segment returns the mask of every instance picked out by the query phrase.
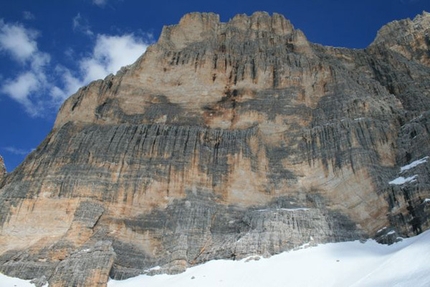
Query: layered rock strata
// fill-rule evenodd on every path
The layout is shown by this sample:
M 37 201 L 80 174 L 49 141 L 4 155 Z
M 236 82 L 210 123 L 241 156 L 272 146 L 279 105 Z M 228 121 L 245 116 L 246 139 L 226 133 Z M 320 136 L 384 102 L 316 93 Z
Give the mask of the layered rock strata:
M 220 22 L 217 14 L 194 13 L 184 16 L 178 25 L 165 27 L 157 44 L 152 46 L 131 66 L 82 88 L 63 104 L 51 133 L 19 168 L 0 181 L 0 271 L 12 276 L 49 282 L 51 286 L 104 286 L 109 278 L 122 279 L 144 273 L 183 271 L 186 267 L 213 259 L 224 258 L 238 259 L 255 254 L 269 256 L 302 245 L 376 237 L 382 242 L 391 242 L 399 236 L 411 236 L 429 227 L 430 167 L 426 157 L 430 155 L 430 116 L 429 13 L 424 13 L 414 19 L 391 23 L 381 29 L 373 44 L 362 50 L 327 47 L 311 43 L 281 15 L 258 12 L 250 16 L 238 15 L 226 23 Z

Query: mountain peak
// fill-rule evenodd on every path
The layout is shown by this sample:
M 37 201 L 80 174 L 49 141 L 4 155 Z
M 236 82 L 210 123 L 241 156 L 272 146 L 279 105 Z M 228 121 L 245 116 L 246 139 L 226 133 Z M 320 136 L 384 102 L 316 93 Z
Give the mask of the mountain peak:
M 370 47 L 384 47 L 401 54 L 409 60 L 416 60 L 429 67 L 430 67 L 430 56 L 428 52 L 430 49 L 430 13 L 423 11 L 423 13 L 412 19 L 395 20 L 382 27 L 378 32 L 376 37 Z
M 282 62 L 291 61 L 299 55 L 304 55 L 308 58 L 314 58 L 314 53 L 304 34 L 299 30 L 295 30 L 289 21 L 279 14 L 270 15 L 265 12 L 257 12 L 249 16 L 239 14 L 226 23 L 219 22 L 219 16 L 213 13 L 191 13 L 184 16 L 177 25 L 165 26 L 157 43 L 149 48 L 141 58 L 127 70 L 116 77 L 109 77 L 102 81 L 95 82 L 87 87 L 86 96 L 82 99 L 83 91 L 79 91 L 67 100 L 59 113 L 55 126 L 60 126 L 70 121 L 108 123 L 125 121 L 121 115 L 132 115 L 138 123 L 154 122 L 176 124 L 183 122 L 183 111 L 187 110 L 186 116 L 197 125 L 222 128 L 239 126 L 248 127 L 254 125 L 254 120 L 248 119 L 242 121 L 240 117 L 231 122 L 232 112 L 224 107 L 215 107 L 215 103 L 226 97 L 231 98 L 232 93 L 239 93 L 238 98 L 252 97 L 256 90 L 268 88 L 284 88 L 291 84 L 292 77 L 282 78 L 277 67 Z M 163 112 L 156 118 L 144 118 L 148 115 L 143 112 L 148 103 L 162 101 L 176 104 L 177 111 Z M 299 79 L 300 70 L 295 70 L 291 72 Z M 100 90 L 110 91 L 100 96 Z M 211 109 L 217 110 L 216 113 L 209 111 Z M 123 85 L 120 90 L 117 85 Z
M 281 15 L 276 13 L 271 16 L 265 12 L 256 12 L 249 16 L 242 14 L 237 15 L 226 23 L 221 23 L 219 15 L 212 13 L 196 13 L 188 13 L 181 19 L 178 25 L 166 26 L 164 27 L 160 37 L 159 43 L 170 44 L 177 49 L 183 48 L 192 43 L 200 42 L 206 40 L 215 40 L 220 38 L 229 39 L 235 37 L 251 39 L 258 37 L 286 36 L 293 33 L 294 29 L 290 22 Z

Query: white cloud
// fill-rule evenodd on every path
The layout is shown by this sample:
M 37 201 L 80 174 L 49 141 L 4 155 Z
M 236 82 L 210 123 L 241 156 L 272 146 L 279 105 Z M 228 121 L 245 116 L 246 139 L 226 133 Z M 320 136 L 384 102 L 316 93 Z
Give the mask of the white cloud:
M 79 12 L 73 19 L 73 30 L 75 31 L 79 31 L 89 36 L 93 36 L 94 34 L 91 30 L 87 19 L 85 19 Z
M 30 58 L 37 49 L 37 44 L 35 40 L 37 36 L 36 32 L 32 30 L 24 28 L 21 24 L 5 24 L 1 18 L 0 20 L 0 51 L 5 51 L 11 55 L 15 59 L 19 61 L 24 62 Z
M 107 1 L 108 0 L 92 0 L 93 4 L 94 4 L 100 7 L 104 7 L 106 5 Z
M 28 95 L 36 90 L 39 86 L 39 82 L 36 75 L 31 72 L 25 72 L 16 78 L 12 80 L 6 80 L 6 82 L 2 88 L 2 92 L 12 96 L 10 97 L 21 103 L 25 103 L 28 99 Z
M 81 68 L 85 73 L 84 81 L 87 82 L 102 78 L 103 78 L 109 74 L 117 72 L 122 67 L 133 63 L 145 50 L 149 46 L 140 39 L 131 34 L 127 34 L 120 36 L 98 35 L 91 57 L 86 58 L 81 61 Z
M 3 149 L 8 152 L 16 155 L 26 155 L 33 151 L 35 149 L 27 150 L 26 150 L 10 146 L 8 147 L 4 147 Z
M 116 73 L 121 67 L 132 64 L 139 56 L 143 54 L 152 39 L 151 34 L 144 37 L 138 37 L 133 34 L 115 35 L 99 35 L 90 38 L 95 39 L 94 47 L 90 53 L 83 57 L 77 57 L 78 70 L 68 68 L 60 64 L 52 64 L 50 55 L 38 49 L 36 40 L 38 33 L 19 24 L 5 24 L 0 18 L 0 50 L 12 55 L 14 60 L 18 62 L 21 70 L 16 76 L 7 78 L 0 76 L 0 92 L 7 95 L 22 105 L 30 116 L 44 116 L 48 110 L 58 106 L 68 97 L 74 93 L 81 87 L 94 80 L 101 79 L 112 73 Z M 79 13 L 74 19 L 74 28 L 76 23 L 76 27 L 83 27 L 80 21 L 81 17 Z
M 63 66 L 59 65 L 55 68 L 55 73 L 57 78 L 60 79 L 61 85 L 60 87 L 56 86 L 52 86 L 50 89 L 50 94 L 53 99 L 55 99 L 55 102 L 59 102 L 59 105 L 63 101 L 68 97 L 74 93 L 81 87 L 85 85 L 84 81 L 79 78 L 78 76 L 74 76 L 70 70 Z
M 50 55 L 39 51 L 36 40 L 38 33 L 31 29 L 26 28 L 20 24 L 6 24 L 0 19 L 0 50 L 7 52 L 13 59 L 19 63 L 22 70 L 13 78 L 2 79 L 2 84 L 0 88 L 1 92 L 7 95 L 24 106 L 26 112 L 35 117 L 44 108 L 40 106 L 41 101 L 37 99 L 37 94 L 45 88 L 47 81 L 46 68 L 50 61 Z
M 34 14 L 29 11 L 23 11 L 23 18 L 26 20 L 34 20 L 36 18 Z
M 38 49 L 30 58 L 30 65 L 32 70 L 38 73 L 43 73 L 45 68 L 49 63 L 51 59 L 50 55 L 46 53 L 40 52 Z
M 30 95 L 36 94 L 41 89 L 42 89 L 45 83 L 45 75 L 41 74 L 36 74 L 31 71 L 27 72 L 24 72 L 12 80 L 10 79 L 6 80 L 1 89 L 2 93 L 6 94 L 19 103 L 23 105 L 27 113 L 33 116 L 37 116 L 39 112 L 44 108 L 38 105 L 41 103 L 35 100 L 37 99 L 32 99 Z
M 72 71 L 59 65 L 56 70 L 61 77 L 63 86 L 62 88 L 56 86 L 51 89 L 51 93 L 52 97 L 61 98 L 66 98 L 75 92 L 81 87 L 95 80 L 105 78 L 107 75 L 116 73 L 121 67 L 129 65 L 136 61 L 138 57 L 144 53 L 149 44 L 140 38 L 132 34 L 127 34 L 119 36 L 98 35 L 92 52 L 89 56 L 82 58 L 79 62 L 80 71 L 79 76 L 75 76 Z M 151 34 L 147 37 L 151 40 Z

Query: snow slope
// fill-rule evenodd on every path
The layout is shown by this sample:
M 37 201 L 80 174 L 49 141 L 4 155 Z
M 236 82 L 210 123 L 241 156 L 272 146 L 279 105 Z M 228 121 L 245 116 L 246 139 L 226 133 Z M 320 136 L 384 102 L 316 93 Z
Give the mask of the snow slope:
M 402 167 L 401 166 L 400 173 L 402 173 L 424 163 L 426 163 L 429 158 L 429 156 L 427 156 L 423 158 L 415 161 L 409 164 Z
M 109 280 L 108 287 L 133 287 L 137 286 L 154 287 L 184 287 L 203 286 L 207 287 L 230 286 L 264 287 L 279 286 L 341 286 L 360 287 L 369 286 L 426 287 L 430 286 L 430 230 L 415 237 L 406 239 L 390 246 L 379 244 L 372 240 L 362 243 L 358 241 L 326 244 L 284 253 L 268 258 L 255 257 L 239 261 L 222 260 L 212 261 L 205 264 L 190 268 L 186 272 L 176 275 L 161 275 L 151 276 L 143 275 L 123 281 Z M 14 286 L 19 287 L 34 286 L 27 281 L 7 277 L 0 274 L 0 286 Z
M 405 172 L 415 168 L 420 165 L 426 163 L 429 158 L 429 156 L 427 156 L 415 161 L 407 165 L 401 167 L 400 170 L 399 174 L 401 174 Z M 414 175 L 406 178 L 402 176 L 400 176 L 393 180 L 388 183 L 391 185 L 402 185 L 407 183 L 416 181 L 418 175 Z
M 405 178 L 403 177 L 399 177 L 389 182 L 389 184 L 394 185 L 402 185 L 409 182 L 415 181 L 417 177 L 417 175 L 416 175 L 409 177 Z

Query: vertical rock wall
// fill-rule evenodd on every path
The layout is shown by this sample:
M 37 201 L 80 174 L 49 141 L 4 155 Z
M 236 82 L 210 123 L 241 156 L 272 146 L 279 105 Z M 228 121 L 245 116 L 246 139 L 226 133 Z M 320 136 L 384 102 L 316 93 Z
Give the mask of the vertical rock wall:
M 188 266 L 219 258 L 237 259 L 256 254 L 268 256 L 302 245 L 376 237 L 382 242 L 392 242 L 398 235 L 411 236 L 429 227 L 429 205 L 430 108 L 428 55 L 423 52 L 429 44 L 423 35 L 428 32 L 429 15 L 425 13 L 414 19 L 387 25 L 367 49 L 360 50 L 326 47 L 311 43 L 281 15 L 258 12 L 251 16 L 239 15 L 223 24 L 215 14 L 188 13 L 177 25 L 165 27 L 159 40 L 136 63 L 81 89 L 67 100 L 61 109 L 51 133 L 17 170 L 0 179 L 0 272 L 56 286 L 104 286 L 109 277 L 122 279 L 144 273 L 183 271 Z

